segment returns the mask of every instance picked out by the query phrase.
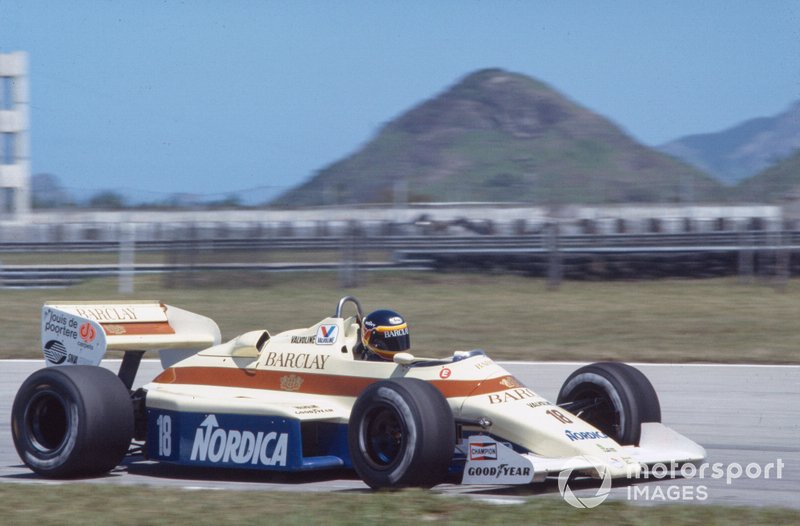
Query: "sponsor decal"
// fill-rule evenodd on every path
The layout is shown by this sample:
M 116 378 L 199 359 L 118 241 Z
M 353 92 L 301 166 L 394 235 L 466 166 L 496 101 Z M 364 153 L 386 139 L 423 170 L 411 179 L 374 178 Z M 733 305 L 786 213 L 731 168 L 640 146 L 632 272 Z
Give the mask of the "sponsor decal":
M 451 369 L 445 367 L 440 370 L 439 374 L 440 378 L 445 379 L 446 379 L 450 377 L 452 373 Z
M 63 336 L 70 339 L 77 339 L 77 329 L 78 323 L 70 316 L 54 311 L 50 311 L 48 310 L 45 316 L 44 327 L 44 331 L 50 333 Z
M 93 321 L 86 320 L 68 312 L 49 307 L 44 307 L 42 313 L 41 335 L 43 344 L 42 349 L 47 365 L 67 365 L 71 364 L 90 365 L 95 365 L 99 364 L 105 352 L 106 337 L 100 325 Z
M 398 337 L 410 335 L 407 327 L 404 327 L 406 328 L 383 331 L 381 332 L 387 337 Z
M 330 408 L 323 408 L 316 405 L 307 405 L 305 406 L 296 406 L 294 409 L 294 414 L 298 415 L 311 414 L 323 414 L 335 412 Z
M 487 394 L 490 404 L 497 404 L 523 400 L 529 398 L 536 398 L 539 396 L 528 388 L 521 388 L 497 393 Z
M 531 408 L 535 408 L 544 406 L 548 406 L 552 405 L 550 402 L 546 401 L 537 401 L 535 402 L 530 402 L 526 404 L 527 406 Z
M 298 369 L 311 369 L 320 370 L 325 369 L 326 364 L 330 357 L 329 355 L 325 355 L 306 353 L 285 353 L 272 351 L 267 354 L 264 361 L 264 365 L 268 367 L 274 367 Z
M 120 325 L 112 324 L 108 324 L 103 326 L 103 327 L 107 334 L 112 335 L 121 335 L 127 332 L 124 326 Z
M 524 484 L 529 482 L 533 479 L 534 471 L 531 461 L 517 453 L 507 445 L 496 441 L 488 436 L 471 436 L 467 456 L 462 482 L 466 484 Z
M 86 322 L 80 326 L 79 331 L 80 336 L 82 340 L 86 343 L 90 343 L 94 340 L 96 336 L 96 332 L 90 323 Z
M 609 457 L 608 460 L 609 464 L 618 469 L 621 468 L 625 467 L 626 463 L 622 460 L 620 458 L 614 457 Z
M 281 389 L 288 391 L 295 391 L 299 390 L 303 382 L 302 378 L 296 375 L 292 374 L 280 378 L 280 383 Z
M 137 315 L 135 308 L 131 307 L 104 307 L 82 308 L 78 307 L 75 310 L 78 315 L 82 317 L 101 322 L 106 321 L 128 321 L 132 322 L 139 321 Z
M 230 430 L 219 427 L 216 415 L 211 414 L 197 427 L 192 446 L 190 460 L 201 462 L 245 464 L 271 466 L 286 466 L 288 443 L 288 433 L 267 432 L 261 431 L 257 433 L 246 430 Z
M 403 323 L 403 319 L 401 317 L 397 316 L 392 316 L 394 317 L 390 317 L 388 321 L 392 324 L 395 325 L 399 325 Z
M 530 477 L 531 473 L 531 468 L 526 466 L 510 466 L 507 464 L 501 464 L 497 466 L 488 467 L 482 467 L 472 466 L 467 469 L 467 474 L 470 476 L 492 477 L 498 479 L 505 477 Z
M 318 330 L 316 336 L 316 345 L 331 345 L 335 343 L 337 338 L 337 325 L 321 325 Z
M 315 336 L 292 336 L 289 343 L 296 344 L 313 344 L 317 341 Z
M 617 452 L 617 449 L 612 447 L 606 447 L 600 444 L 596 444 L 596 445 L 599 449 L 605 453 L 612 453 Z M 630 457 L 624 457 L 623 460 L 625 460 L 627 464 L 628 462 L 629 464 L 628 460 L 630 460 Z
M 166 307 L 157 303 L 105 303 L 107 304 L 57 305 L 49 305 L 54 309 L 71 315 L 77 316 L 101 323 L 160 322 L 167 322 Z
M 497 460 L 498 456 L 496 443 L 470 443 L 469 448 L 469 459 L 481 461 L 484 460 Z
M 67 358 L 67 350 L 63 343 L 57 340 L 50 340 L 43 346 L 43 352 L 47 361 L 53 364 L 58 365 L 64 363 Z
M 494 362 L 490 359 L 485 359 L 475 364 L 475 368 L 479 370 L 480 370 L 493 364 Z
M 565 430 L 564 432 L 566 436 L 571 440 L 569 441 L 590 440 L 608 438 L 608 435 L 598 431 L 580 432 L 573 432 L 569 430 Z
M 512 377 L 507 377 L 502 379 L 499 383 L 505 386 L 510 389 L 518 388 L 523 386 L 514 378 Z

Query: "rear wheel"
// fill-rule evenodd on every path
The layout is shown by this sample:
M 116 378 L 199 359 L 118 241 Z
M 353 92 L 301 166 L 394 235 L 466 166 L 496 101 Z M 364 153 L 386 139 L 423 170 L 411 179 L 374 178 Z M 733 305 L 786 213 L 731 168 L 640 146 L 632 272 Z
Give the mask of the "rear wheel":
M 108 472 L 120 463 L 127 452 L 134 430 L 133 406 L 129 392 L 120 379 L 109 370 L 94 366 L 65 366 L 42 369 L 32 374 L 21 386 L 15 398 L 12 409 L 12 435 L 17 452 L 25 464 L 36 473 L 53 478 L 100 475 Z
M 401 378 L 373 383 L 358 397 L 351 413 L 348 438 L 350 453 L 354 468 L 363 481 L 373 488 L 431 487 L 442 482 L 446 477 L 455 446 L 455 427 L 452 412 L 445 398 L 433 385 L 417 379 Z
M 646 422 L 661 422 L 660 406 L 657 395 L 652 385 L 643 373 L 631 366 L 617 362 L 599 362 L 579 368 L 571 374 L 564 383 L 557 398 L 557 404 L 596 427 L 622 445 L 638 445 L 641 434 L 641 423 Z

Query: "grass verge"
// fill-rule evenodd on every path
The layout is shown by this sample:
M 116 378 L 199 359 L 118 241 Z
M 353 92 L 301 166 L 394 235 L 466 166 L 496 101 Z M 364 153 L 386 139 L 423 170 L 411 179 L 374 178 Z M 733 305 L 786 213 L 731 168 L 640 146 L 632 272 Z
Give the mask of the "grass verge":
M 636 282 L 567 282 L 557 291 L 548 291 L 545 281 L 520 276 L 389 272 L 365 274 L 365 283 L 356 289 L 340 289 L 336 273 L 305 273 L 263 274 L 263 280 L 248 284 L 247 277 L 212 275 L 210 286 L 165 289 L 158 277 L 137 278 L 134 296 L 119 295 L 116 280 L 93 280 L 65 290 L 0 290 L 0 358 L 39 358 L 40 309 L 43 301 L 138 299 L 155 299 L 209 316 L 220 324 L 225 339 L 258 327 L 274 332 L 311 325 L 332 314 L 339 297 L 348 293 L 358 296 L 366 310 L 392 308 L 404 314 L 410 323 L 413 352 L 423 356 L 446 356 L 459 349 L 483 348 L 495 359 L 522 360 L 611 360 L 666 362 L 800 363 L 800 331 L 796 330 L 800 312 L 800 280 L 791 280 L 782 293 L 764 284 L 741 285 L 734 279 L 640 281 Z
M 625 503 L 609 502 L 590 510 L 576 510 L 559 499 L 530 499 L 521 504 L 498 505 L 459 497 L 446 497 L 418 490 L 389 493 L 279 493 L 216 491 L 190 491 L 178 489 L 108 486 L 78 484 L 51 486 L 0 484 L 0 516 L 5 524 L 41 526 L 79 524 L 151 525 L 174 524 L 213 525 L 261 524 L 282 525 L 303 525 L 323 522 L 327 525 L 375 524 L 410 525 L 429 523 L 491 525 L 526 524 L 533 522 L 540 524 L 621 525 L 711 525 L 798 524 L 800 512 L 794 510 L 696 505 L 633 506 Z

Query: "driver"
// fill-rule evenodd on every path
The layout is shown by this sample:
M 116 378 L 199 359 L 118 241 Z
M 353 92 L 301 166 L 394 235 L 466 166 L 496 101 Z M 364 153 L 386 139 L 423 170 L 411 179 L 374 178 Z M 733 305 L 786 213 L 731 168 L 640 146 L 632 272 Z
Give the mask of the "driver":
M 361 341 L 364 351 L 362 358 L 366 360 L 385 360 L 392 361 L 395 354 L 410 349 L 410 340 L 408 326 L 403 317 L 394 311 L 386 309 L 374 311 L 365 317 L 362 322 Z

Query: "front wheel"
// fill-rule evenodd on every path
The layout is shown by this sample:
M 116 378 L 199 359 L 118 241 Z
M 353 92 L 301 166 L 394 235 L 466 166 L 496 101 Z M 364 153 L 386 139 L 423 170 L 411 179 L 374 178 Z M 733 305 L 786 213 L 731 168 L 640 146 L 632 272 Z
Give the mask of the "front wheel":
M 47 477 L 58 478 L 101 475 L 108 472 L 121 462 L 128 450 L 134 431 L 133 406 L 129 392 L 120 379 L 109 370 L 94 366 L 64 366 L 46 368 L 35 372 L 22 384 L 15 398 L 12 409 L 12 433 L 15 446 L 20 457 L 31 470 Z
M 362 480 L 372 488 L 431 487 L 442 482 L 445 478 L 453 455 L 455 443 L 455 427 L 452 412 L 444 396 L 432 384 L 416 379 L 400 378 L 375 383 L 366 388 L 357 399 L 352 409 L 348 434 L 349 449 L 354 468 Z
M 660 422 L 661 418 L 659 399 L 651 383 L 639 370 L 627 364 L 616 362 L 598 362 L 578 369 L 566 379 L 558 395 L 557 404 L 597 428 L 622 445 L 638 445 L 641 435 L 641 424 L 645 422 Z

